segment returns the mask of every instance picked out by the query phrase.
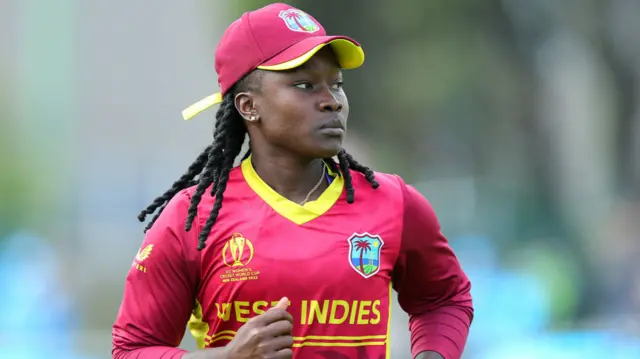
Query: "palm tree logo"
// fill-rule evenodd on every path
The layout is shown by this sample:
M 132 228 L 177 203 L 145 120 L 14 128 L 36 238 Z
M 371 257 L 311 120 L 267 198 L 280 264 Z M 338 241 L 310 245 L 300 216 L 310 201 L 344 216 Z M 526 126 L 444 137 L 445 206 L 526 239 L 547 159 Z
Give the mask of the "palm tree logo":
M 307 14 L 300 10 L 296 9 L 290 9 L 286 10 L 282 10 L 279 14 L 279 17 L 283 19 L 286 25 L 290 30 L 298 32 L 303 32 L 312 33 L 318 31 L 320 28 L 318 24 Z
M 364 277 L 367 278 L 371 277 L 379 271 L 380 265 L 380 255 L 382 247 L 384 243 L 379 235 L 373 235 L 367 233 L 363 234 L 354 234 L 348 239 L 350 247 L 349 262 L 353 269 Z
M 364 258 L 364 254 L 371 250 L 371 245 L 369 241 L 367 240 L 356 240 L 354 243 L 356 249 L 359 253 L 359 268 L 362 273 L 369 274 L 366 272 L 371 270 L 368 267 L 365 271 L 363 256 Z

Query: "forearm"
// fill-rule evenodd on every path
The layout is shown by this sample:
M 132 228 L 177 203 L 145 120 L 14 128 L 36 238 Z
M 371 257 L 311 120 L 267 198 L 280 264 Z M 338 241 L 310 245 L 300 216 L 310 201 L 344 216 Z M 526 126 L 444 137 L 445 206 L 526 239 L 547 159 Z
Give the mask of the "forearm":
M 113 351 L 112 359 L 156 359 L 160 358 L 165 359 L 226 359 L 226 355 L 224 352 L 224 348 L 215 348 L 199 350 L 194 352 L 188 352 L 178 348 L 158 346 L 152 346 L 154 347 L 149 347 L 132 350 L 129 351 L 117 349 Z
M 223 348 L 211 348 L 209 349 L 205 349 L 185 354 L 181 359 L 226 359 L 227 355 Z
M 112 352 L 112 359 L 155 359 L 159 358 L 168 359 L 184 359 L 187 351 L 175 347 L 155 346 L 151 346 L 149 347 L 145 347 L 132 350 L 118 349 L 114 349 Z
M 432 351 L 425 351 L 420 353 L 414 358 L 417 359 L 445 359 L 443 356 L 436 352 Z
M 467 338 L 473 314 L 472 308 L 463 306 L 444 306 L 420 315 L 411 316 L 410 324 L 412 348 L 412 352 L 415 357 L 421 359 L 458 359 L 461 357 Z M 419 355 L 428 355 L 424 358 Z

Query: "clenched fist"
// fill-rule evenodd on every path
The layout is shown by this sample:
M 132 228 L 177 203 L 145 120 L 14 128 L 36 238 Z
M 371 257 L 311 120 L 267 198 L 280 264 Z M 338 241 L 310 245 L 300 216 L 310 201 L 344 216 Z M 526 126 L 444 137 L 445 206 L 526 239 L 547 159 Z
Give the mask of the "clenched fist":
M 292 335 L 293 317 L 286 311 L 289 300 L 285 297 L 280 300 L 276 306 L 269 309 L 264 313 L 251 319 L 239 329 L 233 340 L 226 346 L 225 350 L 227 359 L 289 359 L 293 357 L 292 347 L 294 342 Z

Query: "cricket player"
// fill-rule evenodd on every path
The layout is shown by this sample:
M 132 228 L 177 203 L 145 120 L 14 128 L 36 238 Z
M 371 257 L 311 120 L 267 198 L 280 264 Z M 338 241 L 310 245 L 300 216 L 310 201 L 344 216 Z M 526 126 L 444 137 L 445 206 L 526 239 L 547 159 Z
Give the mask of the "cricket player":
M 221 93 L 207 97 L 183 112 L 186 120 L 214 105 L 218 105 L 213 141 L 170 188 L 140 214 L 139 220 L 154 214 L 126 280 L 124 296 L 113 330 L 113 359 L 241 359 L 270 358 L 323 359 L 390 359 L 390 326 L 392 291 L 397 291 L 400 305 L 408 314 L 413 359 L 460 359 L 473 316 L 470 283 L 443 234 L 432 207 L 422 195 L 396 175 L 375 172 L 361 164 L 342 148 L 350 108 L 343 87 L 342 71 L 362 66 L 365 52 L 355 40 L 344 36 L 328 36 L 318 21 L 299 9 L 277 3 L 246 13 L 228 27 L 215 52 L 215 65 Z M 201 349 L 192 353 L 178 348 L 187 326 Z M 241 154 L 242 145 L 248 135 L 250 151 Z M 241 164 L 234 166 L 235 159 L 242 158 Z

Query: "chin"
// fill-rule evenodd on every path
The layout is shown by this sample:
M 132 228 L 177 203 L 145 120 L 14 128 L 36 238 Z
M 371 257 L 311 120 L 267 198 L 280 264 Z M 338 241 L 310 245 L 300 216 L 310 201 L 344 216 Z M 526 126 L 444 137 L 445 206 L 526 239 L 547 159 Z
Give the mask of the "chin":
M 331 141 L 318 146 L 313 149 L 313 158 L 330 158 L 335 156 L 339 153 L 342 148 L 342 141 Z

